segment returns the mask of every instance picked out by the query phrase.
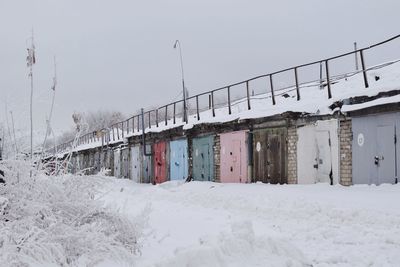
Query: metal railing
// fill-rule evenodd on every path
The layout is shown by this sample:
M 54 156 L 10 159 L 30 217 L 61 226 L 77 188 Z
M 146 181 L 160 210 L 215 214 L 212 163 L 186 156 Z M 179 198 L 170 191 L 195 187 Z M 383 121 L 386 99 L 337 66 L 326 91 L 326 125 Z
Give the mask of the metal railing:
M 378 43 L 369 46 L 331 57 L 309 63 L 303 64 L 258 76 L 242 81 L 228 85 L 195 95 L 187 98 L 187 101 L 194 101 L 195 105 L 195 118 L 200 121 L 200 113 L 206 110 L 210 110 L 212 117 L 216 117 L 216 109 L 218 108 L 215 102 L 215 93 L 225 91 L 226 101 L 222 106 L 227 107 L 228 115 L 232 114 L 232 107 L 231 88 L 235 86 L 245 85 L 245 97 L 241 100 L 246 102 L 246 106 L 247 110 L 252 110 L 250 90 L 250 83 L 256 80 L 267 78 L 266 85 L 271 90 L 264 93 L 270 93 L 271 104 L 276 106 L 276 92 L 283 89 L 275 89 L 274 78 L 279 74 L 289 72 L 293 73 L 295 84 L 291 88 L 295 89 L 297 102 L 301 100 L 301 90 L 298 73 L 300 69 L 314 65 L 324 66 L 325 77 L 323 81 L 326 88 L 326 94 L 328 99 L 332 98 L 331 82 L 335 78 L 330 75 L 330 64 L 333 60 L 349 56 L 359 55 L 361 63 L 364 87 L 369 88 L 364 52 L 392 41 L 396 39 L 400 38 L 400 34 Z M 101 143 L 101 145 L 107 145 L 111 143 L 120 141 L 131 134 L 141 131 L 141 114 L 137 114 L 123 121 L 111 125 L 107 128 L 85 134 L 79 137 L 78 146 L 91 143 Z M 171 123 L 175 126 L 181 114 L 177 112 L 177 105 L 183 105 L 183 100 L 178 100 L 148 111 L 144 112 L 144 117 L 145 127 L 149 129 L 170 125 Z M 73 140 L 65 143 L 58 145 L 56 150 L 59 152 L 72 148 Z M 198 98 L 208 96 L 208 105 L 205 109 L 200 107 Z M 188 119 L 186 119 L 182 116 L 182 123 L 188 123 Z

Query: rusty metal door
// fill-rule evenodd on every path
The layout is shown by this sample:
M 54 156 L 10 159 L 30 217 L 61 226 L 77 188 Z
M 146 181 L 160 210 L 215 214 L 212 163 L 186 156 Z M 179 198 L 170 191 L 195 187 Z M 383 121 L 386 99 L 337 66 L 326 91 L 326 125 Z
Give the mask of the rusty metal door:
M 287 183 L 287 149 L 286 138 L 287 132 L 285 128 L 276 128 L 272 129 L 254 130 L 253 147 L 253 157 L 254 161 L 253 168 L 253 181 L 255 182 L 260 181 L 265 183 L 278 184 L 282 184 Z
M 214 155 L 213 151 L 214 141 L 214 136 L 209 135 L 204 137 L 194 138 L 192 144 L 193 150 L 192 154 L 193 162 L 193 179 L 199 181 L 214 181 Z
M 153 169 L 152 164 L 153 160 L 151 159 L 154 157 L 150 156 L 147 156 L 143 155 L 143 151 L 140 151 L 141 155 L 142 163 L 142 176 L 141 181 L 144 183 L 151 183 L 153 179 Z M 146 149 L 149 153 L 151 150 L 151 145 L 147 145 Z M 141 148 L 142 150 L 142 145 Z
M 166 142 L 158 142 L 153 145 L 154 157 L 154 175 L 155 183 L 162 183 L 166 181 L 167 181 L 167 174 L 166 155 L 166 151 L 167 145 L 166 147 Z
M 247 156 L 246 135 L 246 131 L 235 132 L 225 133 L 220 135 L 220 141 L 221 149 L 220 162 L 221 166 L 220 173 L 220 178 L 221 182 L 239 183 L 243 183 L 247 182 Z

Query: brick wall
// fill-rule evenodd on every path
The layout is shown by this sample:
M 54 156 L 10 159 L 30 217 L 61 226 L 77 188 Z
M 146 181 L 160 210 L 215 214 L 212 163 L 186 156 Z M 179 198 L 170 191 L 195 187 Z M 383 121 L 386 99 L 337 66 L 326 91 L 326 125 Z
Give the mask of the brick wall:
M 219 135 L 215 135 L 214 140 L 213 152 L 214 154 L 214 181 L 216 182 L 220 182 L 220 137 Z
M 351 119 L 347 118 L 348 119 L 341 119 L 340 124 L 340 153 L 340 184 L 347 186 L 352 184 L 352 128 Z
M 288 128 L 287 137 L 287 147 L 288 159 L 287 166 L 288 184 L 297 184 L 297 140 L 298 142 L 297 128 L 295 127 L 290 127 Z

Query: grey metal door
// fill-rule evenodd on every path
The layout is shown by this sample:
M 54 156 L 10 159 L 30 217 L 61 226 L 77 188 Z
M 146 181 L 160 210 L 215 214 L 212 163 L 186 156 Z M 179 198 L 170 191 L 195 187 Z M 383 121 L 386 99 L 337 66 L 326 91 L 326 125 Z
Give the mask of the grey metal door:
M 377 184 L 386 183 L 395 183 L 395 162 L 394 158 L 395 154 L 395 138 L 394 140 L 395 133 L 395 129 L 393 124 L 388 126 L 378 126 L 377 131 L 377 153 L 374 158 L 374 163 L 378 170 L 378 179 Z
M 396 130 L 400 124 L 400 113 L 387 113 L 383 114 L 352 118 L 353 141 L 352 146 L 352 172 L 353 184 L 367 184 L 396 183 L 396 164 L 399 164 L 396 154 L 397 145 L 395 141 L 396 137 Z
M 141 154 L 140 156 L 141 151 L 140 146 L 135 146 L 131 147 L 131 179 L 136 182 L 138 183 L 141 182 Z

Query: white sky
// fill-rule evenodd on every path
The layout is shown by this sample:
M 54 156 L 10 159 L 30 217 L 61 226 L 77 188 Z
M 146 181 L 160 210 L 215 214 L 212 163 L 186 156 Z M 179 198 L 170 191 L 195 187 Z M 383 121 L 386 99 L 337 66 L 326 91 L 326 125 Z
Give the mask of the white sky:
M 315 60 L 351 50 L 355 40 L 361 47 L 383 40 L 399 33 L 400 16 L 400 1 L 396 0 L 348 0 L 262 1 L 215 0 L 191 1 L 186 0 L 154 1 L 52 0 L 0 0 L 0 107 L 0 123 L 5 120 L 5 102 L 13 112 L 16 128 L 22 131 L 29 130 L 29 89 L 28 70 L 25 63 L 27 42 L 32 26 L 34 27 L 37 52 L 37 63 L 35 67 L 35 97 L 34 101 L 35 129 L 43 131 L 46 117 L 50 107 L 53 66 L 53 56 L 57 55 L 58 67 L 58 82 L 53 127 L 59 132 L 72 126 L 72 112 L 103 109 L 118 110 L 129 116 L 139 108 L 168 103 L 181 92 L 181 78 L 178 51 L 173 49 L 174 39 L 180 39 L 183 51 L 186 83 L 191 95 L 204 91 L 290 66 Z M 399 49 L 383 52 L 381 61 L 400 57 Z M 367 63 L 371 63 L 372 59 L 367 57 Z

